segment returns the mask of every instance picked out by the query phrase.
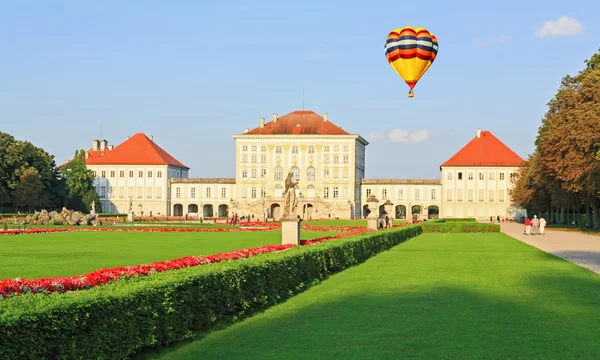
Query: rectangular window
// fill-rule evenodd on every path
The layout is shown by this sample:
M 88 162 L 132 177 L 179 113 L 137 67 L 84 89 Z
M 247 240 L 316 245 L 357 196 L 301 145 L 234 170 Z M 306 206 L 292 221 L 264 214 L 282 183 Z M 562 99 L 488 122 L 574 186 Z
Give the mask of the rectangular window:
M 473 180 L 473 172 L 469 172 L 468 175 L 468 180 Z
M 366 197 L 369 198 L 371 194 L 371 189 L 369 188 L 367 189 L 366 190 Z
M 324 188 L 324 196 L 322 196 L 326 199 L 330 198 L 329 197 L 329 187 L 327 186 L 325 187 Z
M 308 152 L 309 154 L 313 154 L 314 152 L 314 146 L 309 146 L 308 148 Z
M 106 171 L 102 170 L 104 171 L 101 171 L 101 177 L 104 178 L 106 177 Z
M 499 174 L 499 180 L 504 180 L 504 173 L 502 172 L 500 173 Z
M 484 190 L 479 190 L 478 195 L 478 201 L 480 202 L 484 202 Z
M 100 192 L 99 197 L 102 198 L 106 198 L 106 186 L 100 186 Z
M 398 189 L 398 199 L 400 200 L 404 200 L 404 193 L 403 189 Z
M 138 178 L 143 178 L 143 171 L 138 171 Z
M 484 174 L 485 173 L 481 172 L 479 174 L 479 180 L 484 180 Z
M 128 197 L 129 199 L 133 199 L 134 197 L 134 190 L 133 186 L 129 186 L 128 189 Z
M 225 188 L 221 188 L 221 198 L 227 198 L 227 188 L 223 187 Z
M 453 173 L 449 172 L 447 174 L 447 180 L 452 180 L 452 174 Z
M 125 172 L 124 171 L 120 171 L 119 173 L 119 177 L 122 178 L 124 177 Z
M 463 194 L 462 189 L 458 189 L 457 192 L 457 200 L 458 202 L 462 202 L 463 200 Z
M 263 145 L 261 147 L 261 152 L 266 152 L 266 147 L 267 146 Z
M 266 155 L 262 155 L 261 158 L 261 163 L 266 163 L 267 161 L 267 157 Z
M 328 169 L 324 169 L 324 176 L 322 176 L 326 179 L 328 179 L 330 174 Z
M 242 151 L 247 151 L 248 149 L 247 145 L 243 145 L 242 147 Z
M 141 187 L 137 187 L 137 199 L 143 199 L 143 188 Z
M 252 161 L 252 163 L 256 163 L 257 161 L 257 157 L 256 155 L 252 155 L 251 159 Z
M 110 177 L 113 178 L 115 177 L 115 171 L 110 171 Z
M 206 198 L 211 198 L 211 187 L 207 187 L 205 192 L 206 194 Z
M 339 187 L 335 186 L 333 188 L 333 198 L 335 199 L 339 198 Z
M 473 190 L 471 189 L 469 189 L 468 192 L 468 196 L 467 201 L 469 202 L 473 202 L 474 200 L 473 194 Z
M 324 152 L 329 152 L 330 151 L 330 147 L 328 146 L 324 146 Z
M 348 198 L 348 186 L 347 188 L 346 186 L 342 188 L 342 198 L 344 199 Z
M 333 178 L 335 179 L 339 178 L 339 170 L 338 168 L 334 168 L 333 171 Z
M 494 190 L 489 190 L 488 193 L 488 201 L 490 202 L 494 202 Z
M 447 190 L 447 201 L 450 202 L 452 201 L 452 190 L 448 189 L 450 190 Z
M 251 176 L 252 178 L 256 178 L 256 169 L 251 169 Z
M 348 163 L 349 161 L 349 157 L 348 155 L 344 155 L 343 158 L 343 163 Z
M 156 199 L 162 199 L 162 187 L 157 187 L 156 190 Z
M 109 198 L 111 198 L 111 199 L 115 197 L 114 188 L 115 187 L 111 186 L 109 188 Z
M 333 160 L 334 163 L 339 163 L 339 157 L 338 155 L 334 155 Z
M 415 189 L 414 193 L 415 195 L 415 200 L 420 200 L 420 189 Z
M 516 173 L 510 173 L 510 181 L 514 181 L 516 179 L 517 175 Z
M 327 155 L 324 156 L 324 161 L 322 162 L 326 163 L 329 163 L 329 156 Z
M 489 175 L 489 180 L 494 180 L 494 172 L 490 172 Z
M 152 199 L 152 187 L 147 187 L 147 189 L 146 193 L 147 199 Z
M 197 198 L 196 197 L 196 188 L 194 187 L 193 186 L 190 190 L 190 197 L 193 199 Z
M 498 201 L 500 202 L 504 202 L 504 190 L 499 190 L 499 194 Z
M 436 189 L 431 189 L 431 200 L 436 200 Z
M 254 185 L 251 189 L 251 198 L 256 198 L 257 196 L 257 189 Z
M 293 154 L 297 154 L 298 152 L 298 146 L 292 146 L 291 149 L 291 153 Z
M 348 152 L 349 151 L 349 147 L 350 146 L 347 145 L 343 146 L 343 150 L 344 152 Z
M 345 168 L 344 170 L 343 168 L 343 176 L 344 178 L 348 178 L 349 176 L 349 169 Z
M 339 146 L 337 145 L 333 147 L 333 151 L 335 152 L 339 152 Z
M 248 162 L 247 157 L 247 155 L 243 155 L 242 158 L 242 163 L 246 163 Z
M 458 172 L 458 180 L 462 180 L 463 179 L 462 172 Z
M 134 177 L 134 171 L 130 170 L 129 173 L 129 177 L 132 178 Z
M 251 149 L 254 153 L 255 152 L 257 151 L 257 146 L 255 145 L 251 147 Z
M 162 178 L 162 171 L 157 171 L 157 178 Z
M 152 171 L 148 171 L 147 175 L 149 175 L 146 177 L 151 178 L 152 178 Z
M 277 154 L 281 154 L 282 152 L 282 148 L 281 146 L 277 146 L 275 147 L 275 151 Z
M 94 177 L 97 177 L 97 171 L 93 170 L 95 171 L 92 171 Z
M 261 178 L 266 178 L 267 172 L 267 170 L 265 169 L 261 169 Z
M 176 188 L 176 192 L 175 196 L 176 198 L 180 198 L 181 196 L 181 188 L 179 187 Z
M 387 198 L 387 189 L 382 189 L 382 200 L 386 200 Z
M 118 197 L 120 199 L 124 199 L 125 197 L 125 190 L 124 186 L 120 186 L 119 188 L 119 192 Z
M 242 170 L 242 178 L 247 178 L 247 170 Z

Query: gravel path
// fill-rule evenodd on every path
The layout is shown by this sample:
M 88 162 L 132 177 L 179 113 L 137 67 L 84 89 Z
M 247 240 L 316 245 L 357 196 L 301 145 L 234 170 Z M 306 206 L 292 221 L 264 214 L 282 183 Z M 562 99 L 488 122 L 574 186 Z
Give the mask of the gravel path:
M 600 274 L 600 236 L 591 235 L 573 231 L 563 231 L 550 229 L 546 229 L 546 235 L 523 235 L 524 228 L 523 224 L 507 223 L 501 225 L 501 231 L 506 234 L 525 243 L 536 247 L 546 252 L 562 258 Z

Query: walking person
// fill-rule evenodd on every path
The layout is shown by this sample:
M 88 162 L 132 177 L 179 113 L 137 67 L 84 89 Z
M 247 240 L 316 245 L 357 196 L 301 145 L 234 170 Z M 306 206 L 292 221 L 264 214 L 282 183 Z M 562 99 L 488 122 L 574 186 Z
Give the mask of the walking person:
M 388 215 L 386 215 L 385 218 L 385 228 L 388 229 L 390 228 L 390 220 Z
M 539 227 L 540 223 L 538 217 L 537 219 L 537 215 L 534 215 L 534 219 L 531 222 L 532 231 L 532 235 L 538 235 L 539 231 Z
M 524 222 L 525 228 L 525 235 L 529 235 L 531 230 L 531 220 L 528 218 L 526 218 Z
M 383 217 L 379 217 L 378 222 L 378 229 L 381 229 L 379 230 L 383 229 L 384 225 L 383 224 Z
M 545 235 L 545 227 L 547 223 L 545 219 L 542 217 L 541 219 L 540 217 L 539 225 L 540 235 Z

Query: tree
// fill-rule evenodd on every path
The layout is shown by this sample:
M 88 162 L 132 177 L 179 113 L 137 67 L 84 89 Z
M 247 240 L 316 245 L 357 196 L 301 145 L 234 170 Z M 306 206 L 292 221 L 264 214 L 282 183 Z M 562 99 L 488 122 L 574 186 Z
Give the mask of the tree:
M 71 161 L 61 168 L 61 172 L 65 179 L 64 192 L 65 190 L 65 205 L 67 208 L 86 212 L 90 211 L 92 201 L 96 203 L 96 211 L 101 212 L 100 201 L 99 197 L 95 190 L 93 183 L 94 179 L 93 173 L 87 169 L 85 159 L 85 150 L 78 150 Z
M 20 178 L 20 182 L 16 188 L 14 196 L 16 205 L 26 207 L 30 213 L 32 209 L 36 209 L 37 207 L 45 205 L 44 186 L 41 177 L 36 169 L 31 167 L 24 171 Z

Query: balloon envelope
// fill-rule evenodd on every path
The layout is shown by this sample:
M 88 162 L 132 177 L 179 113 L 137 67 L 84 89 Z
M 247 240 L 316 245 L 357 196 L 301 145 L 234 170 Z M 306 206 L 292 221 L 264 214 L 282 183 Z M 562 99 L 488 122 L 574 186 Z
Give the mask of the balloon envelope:
M 435 59 L 438 51 L 438 42 L 436 37 L 424 28 L 414 28 L 408 25 L 407 27 L 394 29 L 388 36 L 385 46 L 386 57 L 389 63 L 392 67 L 404 80 L 410 88 L 409 96 L 412 95 L 412 90 L 418 81 L 429 68 Z

